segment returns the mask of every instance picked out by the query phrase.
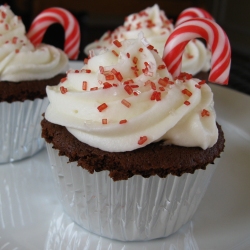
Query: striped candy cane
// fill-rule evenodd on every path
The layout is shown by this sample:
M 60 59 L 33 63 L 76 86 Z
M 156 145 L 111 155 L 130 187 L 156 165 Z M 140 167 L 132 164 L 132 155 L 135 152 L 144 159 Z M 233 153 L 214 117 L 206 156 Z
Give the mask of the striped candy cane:
M 32 23 L 27 35 L 30 40 L 35 46 L 41 43 L 44 35 L 46 31 L 50 25 L 56 23 L 60 23 L 63 27 L 65 31 L 65 35 L 64 50 L 70 59 L 77 59 L 79 51 L 80 41 L 80 28 L 78 22 L 74 16 L 68 11 L 62 8 L 54 7 L 53 8 L 49 8 L 43 11 L 36 17 Z
M 213 17 L 212 17 L 210 13 L 205 10 L 201 8 L 194 7 L 190 7 L 181 12 L 177 19 L 175 26 L 177 26 L 182 23 L 189 19 L 194 18 L 200 17 L 202 18 L 206 18 L 212 21 L 215 21 Z
M 231 49 L 229 41 L 227 36 L 221 27 L 216 23 L 210 20 L 203 18 L 194 18 L 190 19 L 176 27 L 167 40 L 164 48 L 163 59 L 170 73 L 175 77 L 179 75 L 181 71 L 181 65 L 182 57 L 186 44 L 191 40 L 199 37 L 204 38 L 207 42 L 208 48 L 212 51 L 211 69 L 208 81 L 218 83 L 226 85 L 228 83 L 229 73 L 231 61 Z

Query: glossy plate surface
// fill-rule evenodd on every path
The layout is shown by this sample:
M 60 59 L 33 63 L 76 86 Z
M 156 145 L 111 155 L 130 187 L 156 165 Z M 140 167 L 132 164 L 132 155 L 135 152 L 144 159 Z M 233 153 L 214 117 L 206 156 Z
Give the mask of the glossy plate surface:
M 245 250 L 250 249 L 250 97 L 224 87 L 212 85 L 215 98 L 215 106 L 219 122 L 222 126 L 226 137 L 226 147 L 221 159 L 220 164 L 213 177 L 206 193 L 193 219 L 176 233 L 167 238 L 144 242 L 135 242 L 127 243 L 109 240 L 89 233 L 73 223 L 63 211 L 57 199 L 51 173 L 46 150 L 44 149 L 33 157 L 17 162 L 0 165 L 0 249 L 4 250 L 65 249 L 105 250 L 109 249 L 116 250 L 149 250 L 153 249 L 170 250 L 181 249 L 204 250 Z M 79 68 L 79 64 L 71 65 Z

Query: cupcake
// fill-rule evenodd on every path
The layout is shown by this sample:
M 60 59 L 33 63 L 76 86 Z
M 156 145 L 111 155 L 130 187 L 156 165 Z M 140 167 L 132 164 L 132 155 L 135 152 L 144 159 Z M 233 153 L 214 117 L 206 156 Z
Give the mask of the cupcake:
M 125 21 L 123 25 L 118 27 L 112 32 L 108 31 L 102 35 L 100 39 L 91 43 L 85 47 L 84 51 L 87 56 L 93 50 L 105 48 L 109 47 L 112 43 L 116 39 L 120 41 L 127 39 L 135 39 L 141 31 L 143 32 L 145 37 L 152 46 L 158 51 L 159 55 L 163 55 L 164 46 L 167 39 L 174 29 L 174 24 L 173 26 L 172 20 L 168 19 L 163 10 L 160 10 L 159 6 L 156 3 L 154 6 L 146 8 L 147 9 L 140 11 L 142 12 L 132 14 L 125 18 Z M 182 71 L 195 75 L 201 71 L 206 77 L 208 75 L 204 74 L 209 71 L 210 67 L 210 62 L 211 56 L 210 52 L 200 40 L 192 39 L 188 44 L 185 49 L 182 59 Z
M 93 233 L 113 239 L 127 241 L 148 240 L 167 236 L 175 232 L 193 216 L 204 194 L 215 169 L 219 158 L 224 149 L 224 136 L 221 127 L 216 122 L 212 91 L 205 81 L 198 79 L 187 73 L 180 73 L 176 78 L 167 70 L 166 63 L 146 40 L 141 32 L 137 38 L 122 41 L 114 40 L 110 48 L 96 51 L 81 70 L 69 70 L 65 81 L 57 86 L 47 87 L 47 94 L 50 102 L 42 121 L 42 136 L 46 141 L 53 174 L 60 201 L 68 215 L 78 224 Z
M 68 67 L 68 58 L 66 54 L 59 49 L 49 45 L 43 44 L 36 46 L 27 38 L 25 28 L 20 17 L 15 16 L 8 5 L 1 5 L 0 8 L 0 104 L 0 125 L 1 129 L 0 138 L 1 149 L 0 158 L 0 163 L 16 161 L 31 156 L 43 148 L 45 144 L 40 135 L 41 131 L 40 122 L 42 117 L 41 114 L 45 111 L 48 104 L 48 99 L 46 96 L 46 85 L 55 85 L 65 76 L 65 72 Z

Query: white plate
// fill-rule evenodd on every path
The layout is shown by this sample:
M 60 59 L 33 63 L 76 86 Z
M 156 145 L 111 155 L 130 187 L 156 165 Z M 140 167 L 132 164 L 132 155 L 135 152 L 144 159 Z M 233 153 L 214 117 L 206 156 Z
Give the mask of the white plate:
M 215 173 L 204 198 L 198 210 L 192 220 L 176 233 L 167 238 L 146 242 L 128 243 L 113 241 L 89 233 L 73 223 L 63 211 L 56 197 L 47 155 L 45 149 L 31 158 L 14 163 L 0 165 L 0 250 L 14 249 L 19 250 L 58 249 L 113 250 L 149 250 L 154 249 L 169 250 L 196 249 L 207 250 L 245 250 L 250 249 L 250 120 L 250 97 L 221 86 L 212 86 L 215 97 L 215 104 L 219 122 L 223 127 L 226 139 L 226 147 L 222 157 L 220 166 Z

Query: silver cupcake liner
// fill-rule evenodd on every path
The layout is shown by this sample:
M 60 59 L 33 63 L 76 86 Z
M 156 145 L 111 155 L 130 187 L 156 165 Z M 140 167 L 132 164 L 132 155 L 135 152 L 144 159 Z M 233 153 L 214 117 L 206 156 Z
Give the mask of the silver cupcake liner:
M 27 100 L 23 102 L 15 102 L 11 103 L 3 102 L 0 103 L 0 143 L 1 147 L 0 158 L 0 163 L 11 162 L 25 158 L 33 155 L 40 150 L 45 146 L 45 141 L 41 137 L 41 127 L 40 123 L 42 118 L 42 113 L 45 112 L 46 108 L 48 105 L 48 99 L 47 97 L 43 99 Z
M 144 178 L 140 176 L 135 176 L 125 181 L 119 181 L 115 182 L 108 176 L 109 172 L 107 171 L 96 172 L 92 174 L 78 166 L 76 162 L 68 163 L 68 158 L 64 156 L 58 156 L 58 151 L 52 148 L 52 144 L 47 144 L 47 148 L 58 195 L 64 209 L 69 216 L 78 224 L 89 231 L 104 237 L 125 241 L 132 241 L 149 240 L 157 238 L 165 237 L 175 232 L 183 225 L 192 218 L 205 192 L 216 167 L 215 165 L 209 165 L 206 170 L 196 170 L 194 174 L 184 174 L 180 177 L 170 175 L 165 178 L 161 178 L 157 176 L 152 176 L 149 178 Z

